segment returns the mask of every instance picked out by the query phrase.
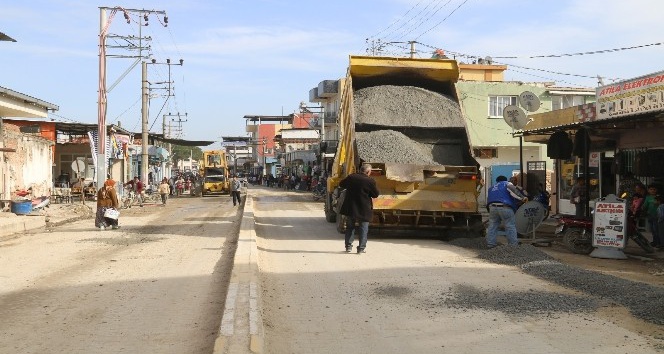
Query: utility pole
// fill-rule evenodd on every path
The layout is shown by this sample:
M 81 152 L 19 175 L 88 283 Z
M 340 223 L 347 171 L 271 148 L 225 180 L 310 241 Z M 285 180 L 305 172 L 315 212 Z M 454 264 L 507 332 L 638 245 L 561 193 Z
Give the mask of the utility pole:
M 99 74 L 98 107 L 97 152 L 95 156 L 96 170 L 96 177 L 97 187 L 103 185 L 107 174 L 106 142 L 107 138 L 106 120 L 107 108 L 107 93 L 114 88 L 117 83 L 123 78 L 143 59 L 142 52 L 144 48 L 141 33 L 142 26 L 147 24 L 149 14 L 159 14 L 163 15 L 163 22 L 159 20 L 165 28 L 168 24 L 168 18 L 165 11 L 161 11 L 140 9 L 127 9 L 120 7 L 99 7 L 100 11 L 99 57 Z M 122 12 L 127 23 L 131 23 L 131 14 L 139 14 L 139 34 L 138 38 L 132 37 L 108 36 L 110 25 L 114 17 L 118 11 Z M 107 91 L 106 82 L 106 57 L 137 58 L 134 63 Z M 107 55 L 106 50 L 107 47 L 106 42 L 107 37 L 115 37 L 122 38 L 130 42 L 137 39 L 139 42 L 138 46 L 134 45 L 124 46 L 110 46 L 110 48 L 120 48 L 137 49 L 139 52 L 137 56 L 111 55 Z M 106 16 L 109 9 L 111 14 Z M 148 110 L 145 108 L 143 114 Z M 147 171 L 144 177 L 147 178 Z M 145 77 L 142 81 L 147 81 Z M 145 38 L 147 41 L 151 38 Z
M 407 42 L 410 44 L 410 58 L 414 58 L 415 52 L 416 54 L 415 47 L 415 43 L 418 43 L 415 41 L 411 41 Z
M 147 74 L 147 62 L 143 61 L 142 64 L 142 107 L 141 111 L 142 115 L 142 127 L 141 144 L 142 148 L 141 153 L 142 153 L 141 160 L 141 181 L 145 184 L 148 180 L 148 167 L 149 163 L 148 144 L 148 104 L 149 96 Z
M 184 113 L 184 116 L 179 113 L 175 114 L 177 115 L 173 115 L 171 116 L 176 117 L 171 119 L 171 121 L 176 123 L 176 128 L 174 128 L 175 137 L 181 137 L 182 131 L 182 123 L 187 121 L 186 116 L 187 118 L 187 113 Z

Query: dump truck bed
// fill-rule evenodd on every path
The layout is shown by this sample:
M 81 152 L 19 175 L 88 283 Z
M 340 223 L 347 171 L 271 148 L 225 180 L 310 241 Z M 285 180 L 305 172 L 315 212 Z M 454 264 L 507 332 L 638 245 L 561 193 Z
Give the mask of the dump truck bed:
M 372 176 L 382 194 L 374 200 L 374 226 L 397 227 L 424 227 L 441 228 L 464 227 L 481 222 L 477 202 L 477 163 L 471 154 L 468 136 L 455 85 L 459 75 L 457 61 L 450 60 L 351 56 L 346 84 L 342 93 L 340 116 L 341 137 L 331 177 L 328 181 L 328 191 L 334 191 L 339 181 L 357 169 L 361 163 L 371 163 L 373 168 Z M 328 203 L 335 204 L 332 194 Z M 326 216 L 329 222 L 328 209 L 326 201 Z

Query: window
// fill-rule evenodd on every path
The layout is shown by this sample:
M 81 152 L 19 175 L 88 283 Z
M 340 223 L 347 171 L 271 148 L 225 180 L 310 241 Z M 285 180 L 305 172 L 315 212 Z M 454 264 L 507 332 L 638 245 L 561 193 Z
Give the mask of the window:
M 585 104 L 585 96 L 579 95 L 554 95 L 551 97 L 552 101 L 552 110 L 557 110 L 577 106 Z
M 517 105 L 517 96 L 489 96 L 489 118 L 503 118 L 503 110 L 506 106 L 511 105 Z
M 493 148 L 476 148 L 478 149 L 473 149 L 473 153 L 475 157 L 482 159 L 495 158 L 497 158 L 497 149 Z

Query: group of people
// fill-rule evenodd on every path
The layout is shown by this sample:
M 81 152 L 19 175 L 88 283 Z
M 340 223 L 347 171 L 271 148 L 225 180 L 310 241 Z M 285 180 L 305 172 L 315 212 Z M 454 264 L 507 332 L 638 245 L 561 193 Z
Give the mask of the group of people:
M 644 184 L 634 178 L 629 180 L 621 185 L 621 197 L 626 199 L 630 217 L 632 217 L 635 221 L 641 218 L 646 220 L 647 227 L 651 233 L 653 240 L 650 245 L 657 248 L 664 248 L 664 197 L 660 193 L 661 186 L 655 184 L 651 184 L 646 187 Z

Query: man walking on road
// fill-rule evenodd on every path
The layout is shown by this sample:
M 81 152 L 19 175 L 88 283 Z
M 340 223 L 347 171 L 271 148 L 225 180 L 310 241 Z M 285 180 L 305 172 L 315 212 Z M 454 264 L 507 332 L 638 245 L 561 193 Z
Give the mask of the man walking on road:
M 488 192 L 487 207 L 489 210 L 489 220 L 486 238 L 487 248 L 493 248 L 497 246 L 496 234 L 499 226 L 503 221 L 509 245 L 518 245 L 515 214 L 520 202 L 526 203 L 529 199 L 519 191 L 514 185 L 507 181 L 506 177 L 501 175 L 496 178 L 496 184 L 491 187 Z
M 236 179 L 238 178 L 236 176 L 232 176 L 231 184 L 230 188 L 233 201 L 233 206 L 239 205 L 241 201 L 240 191 L 241 187 L 240 181 Z
M 372 198 L 377 198 L 379 195 L 375 180 L 369 177 L 371 173 L 372 167 L 370 164 L 365 164 L 360 167 L 360 172 L 349 175 L 340 182 L 339 187 L 346 189 L 346 195 L 340 210 L 340 214 L 345 215 L 346 219 L 345 244 L 346 252 L 351 252 L 356 229 L 355 224 L 358 223 L 357 231 L 359 234 L 359 245 L 357 248 L 357 254 L 365 253 L 369 223 L 372 218 L 372 211 L 373 209 Z

